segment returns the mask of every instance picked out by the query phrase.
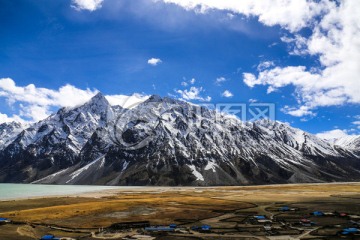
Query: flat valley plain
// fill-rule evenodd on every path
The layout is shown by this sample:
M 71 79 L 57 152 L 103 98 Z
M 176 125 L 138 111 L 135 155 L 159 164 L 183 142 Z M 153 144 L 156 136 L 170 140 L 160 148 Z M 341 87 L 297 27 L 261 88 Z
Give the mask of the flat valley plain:
M 173 239 L 177 240 L 194 239 L 219 239 L 223 240 L 232 239 L 340 239 L 339 231 L 360 220 L 360 191 L 360 183 L 332 183 L 328 184 L 300 184 L 249 186 L 217 187 L 145 187 L 130 189 L 109 190 L 100 192 L 75 195 L 0 201 L 0 217 L 10 218 L 13 223 L 0 225 L 0 240 L 10 240 L 39 239 L 42 235 L 50 234 L 67 239 Z M 181 231 L 166 233 L 150 233 L 144 232 L 143 228 L 132 228 L 120 230 L 108 229 L 114 223 L 149 221 L 151 225 L 162 225 L 177 224 Z M 254 221 L 254 215 L 265 215 L 272 223 L 261 223 Z M 191 226 L 201 226 L 210 225 L 212 230 L 203 232 L 191 230 Z M 308 227 L 300 226 L 299 221 L 304 218 L 308 219 L 315 224 Z M 314 216 L 309 213 L 320 211 L 334 214 L 327 216 Z M 294 211 L 278 211 L 283 206 L 288 207 Z M 353 239 L 360 239 L 356 234 L 344 238 Z M 346 217 L 341 217 L 336 213 L 347 213 Z M 271 230 L 265 229 L 265 225 L 271 226 Z

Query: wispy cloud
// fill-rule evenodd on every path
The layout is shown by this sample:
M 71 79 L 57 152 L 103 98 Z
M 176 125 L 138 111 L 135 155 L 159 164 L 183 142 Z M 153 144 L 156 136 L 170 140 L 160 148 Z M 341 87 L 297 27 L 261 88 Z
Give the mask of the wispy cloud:
M 186 86 L 195 84 L 196 80 L 197 79 L 193 78 L 188 81 L 187 81 L 185 77 L 182 79 L 185 81 L 181 82 L 182 87 L 183 86 L 186 87 Z
M 201 92 L 203 92 L 204 91 L 202 87 L 197 87 L 193 86 L 189 88 L 191 89 L 180 90 L 176 90 L 177 93 L 180 94 L 181 98 L 185 100 L 197 100 L 207 102 L 211 101 L 211 97 L 209 96 L 204 97 L 200 96 Z
M 162 60 L 158 58 L 152 58 L 147 61 L 147 62 L 149 65 L 156 66 L 161 63 L 162 63 Z
M 310 116 L 315 116 L 316 114 L 307 107 L 306 106 L 302 106 L 298 108 L 294 107 L 293 107 L 286 106 L 282 108 L 281 111 L 292 116 L 297 117 Z
M 101 8 L 103 0 L 72 0 L 71 8 L 72 7 L 79 11 L 85 10 L 90 11 L 94 11 Z
M 226 78 L 221 76 L 221 77 L 216 78 L 215 83 L 215 84 L 220 85 L 227 80 Z

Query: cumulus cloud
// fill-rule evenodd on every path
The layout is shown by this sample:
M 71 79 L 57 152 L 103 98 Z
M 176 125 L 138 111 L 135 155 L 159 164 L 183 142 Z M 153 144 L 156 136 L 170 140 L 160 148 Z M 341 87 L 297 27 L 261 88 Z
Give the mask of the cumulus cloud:
M 347 130 L 335 129 L 333 130 L 327 131 L 316 134 L 317 137 L 327 140 L 331 140 L 338 139 L 340 138 L 349 136 Z
M 162 63 L 162 60 L 158 58 L 152 58 L 147 61 L 147 62 L 149 65 L 156 66 L 161 63 Z
M 229 90 L 225 90 L 222 94 L 223 97 L 230 98 L 234 96 L 233 93 L 232 94 Z
M 85 10 L 90 11 L 94 11 L 101 8 L 103 0 L 72 0 L 72 2 L 71 7 L 72 7 L 79 11 Z
M 39 88 L 32 84 L 25 86 L 17 86 L 13 79 L 7 78 L 2 78 L 0 81 L 0 96 L 6 99 L 7 103 L 11 106 L 18 103 L 19 111 L 18 115 L 14 115 L 11 119 L 16 120 L 20 120 L 20 117 L 28 119 L 31 121 L 36 121 L 41 120 L 48 116 L 51 112 L 51 107 L 73 107 L 82 104 L 87 101 L 99 91 L 87 89 L 83 90 L 68 84 L 59 88 L 58 90 L 54 90 L 45 88 Z M 1 121 L 9 121 L 2 113 Z
M 327 0 L 318 1 L 314 0 L 270 0 L 254 1 L 250 0 L 232 1 L 188 0 L 162 0 L 166 3 L 176 4 L 188 10 L 193 10 L 201 14 L 205 14 L 211 10 L 220 10 L 242 15 L 257 17 L 258 21 L 267 26 L 279 26 L 289 31 L 280 39 L 288 45 L 290 55 L 310 56 L 316 60 L 313 67 L 299 66 L 276 66 L 272 64 L 264 66 L 264 62 L 258 66 L 257 74 L 249 73 L 243 73 L 244 83 L 251 87 L 258 85 L 268 86 L 268 94 L 289 85 L 294 85 L 298 111 L 292 109 L 289 113 L 294 115 L 309 114 L 317 108 L 323 106 L 341 105 L 348 103 L 360 104 L 360 96 L 358 92 L 360 88 L 360 66 L 360 1 L 354 0 L 333 1 Z M 310 31 L 300 31 L 305 28 L 309 29 Z
M 88 101 L 99 92 L 98 90 L 80 89 L 68 84 L 56 90 L 36 87 L 33 83 L 26 86 L 17 86 L 13 79 L 7 78 L 2 78 L 0 81 L 0 98 L 3 97 L 10 106 L 13 106 L 17 113 L 11 116 L 0 112 L 0 123 L 13 121 L 22 122 L 33 122 L 45 119 L 47 117 L 53 112 L 51 111 L 63 107 L 67 107 L 72 108 L 83 104 Z M 118 105 L 125 108 L 130 108 L 134 107 L 148 99 L 148 95 L 135 93 L 131 96 L 123 95 L 105 95 L 111 106 Z
M 328 5 L 328 9 L 324 15 L 312 27 L 313 32 L 310 36 L 306 37 L 297 34 L 292 38 L 281 38 L 284 42 L 292 44 L 290 54 L 297 55 L 309 55 L 318 57 L 321 66 L 317 68 L 312 68 L 308 69 L 304 66 L 275 67 L 271 69 L 260 70 L 257 75 L 246 73 L 243 75 L 245 84 L 251 87 L 258 85 L 267 85 L 269 93 L 276 89 L 289 85 L 293 85 L 296 89 L 296 94 L 299 105 L 299 109 L 296 113 L 302 112 L 307 115 L 310 111 L 301 111 L 301 108 L 314 109 L 318 107 L 325 106 L 341 105 L 348 103 L 360 104 L 360 96 L 357 92 L 360 88 L 360 81 L 358 80 L 360 76 L 360 12 L 359 14 L 360 5 L 359 1 L 348 0 L 341 2 L 338 7 L 335 3 Z
M 6 114 L 0 113 L 0 124 L 3 123 L 14 122 L 12 121 L 19 122 L 24 122 L 22 118 L 17 115 L 14 115 L 10 117 Z
M 258 20 L 265 25 L 270 26 L 279 25 L 286 29 L 293 32 L 297 31 L 313 22 L 313 18 L 319 15 L 326 10 L 331 3 L 327 1 L 321 1 L 318 3 L 314 1 L 300 0 L 295 1 L 289 0 L 264 0 L 260 1 L 246 0 L 237 1 L 227 0 L 222 1 L 202 0 L 163 0 L 163 2 L 179 5 L 187 10 L 193 10 L 199 13 L 205 13 L 211 10 L 221 10 L 228 11 L 233 14 L 241 14 L 249 17 L 253 16 L 258 17 Z
M 196 88 L 198 87 L 193 86 L 189 88 L 191 89 L 180 90 L 176 90 L 177 93 L 180 94 L 181 98 L 185 100 L 197 100 L 205 102 L 207 102 L 211 101 L 211 97 L 210 96 L 204 97 L 200 96 L 201 92 L 203 92 L 204 91 L 202 87 Z

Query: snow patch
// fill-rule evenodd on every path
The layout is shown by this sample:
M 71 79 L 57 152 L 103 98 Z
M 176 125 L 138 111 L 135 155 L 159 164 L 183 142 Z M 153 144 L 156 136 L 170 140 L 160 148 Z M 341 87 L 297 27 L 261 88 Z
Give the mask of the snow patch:
M 205 167 L 204 169 L 207 170 L 211 170 L 211 168 L 214 173 L 216 172 L 216 167 L 218 167 L 217 164 L 213 163 L 215 162 L 210 162 L 210 160 Z
M 104 156 L 101 156 L 101 157 L 97 159 L 83 167 L 79 169 L 71 174 L 70 175 L 71 179 L 65 182 L 68 183 L 75 179 L 76 178 L 82 173 L 87 170 L 93 165 L 104 158 Z
M 186 165 L 192 170 L 192 174 L 198 179 L 196 180 L 204 181 L 204 178 L 201 173 L 197 171 L 195 166 L 193 165 Z
M 147 95 L 143 95 L 136 93 L 130 96 L 124 95 L 108 95 L 104 97 L 107 99 L 111 106 L 120 106 L 124 108 L 129 108 L 129 109 L 133 108 L 137 106 L 148 99 L 151 96 Z

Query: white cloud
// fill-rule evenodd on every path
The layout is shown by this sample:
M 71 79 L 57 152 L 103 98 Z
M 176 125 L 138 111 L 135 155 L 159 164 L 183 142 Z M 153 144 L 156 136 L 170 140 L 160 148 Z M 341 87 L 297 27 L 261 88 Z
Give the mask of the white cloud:
M 185 77 L 182 79 L 185 81 L 181 82 L 181 85 L 185 87 L 189 85 L 189 84 L 193 85 L 196 81 L 196 79 L 194 78 L 190 79 L 192 80 L 187 81 Z
M 258 17 L 259 22 L 263 23 L 264 25 L 271 26 L 279 25 L 293 32 L 297 31 L 313 22 L 313 18 L 319 15 L 328 9 L 331 5 L 335 5 L 329 1 L 321 1 L 317 4 L 315 1 L 299 0 L 295 1 L 291 0 L 263 0 L 259 1 L 247 0 L 236 1 L 230 0 L 219 1 L 209 0 L 163 0 L 163 2 L 176 4 L 188 10 L 193 10 L 199 13 L 205 13 L 212 9 L 228 11 L 234 14 L 241 14 L 249 17 L 253 16 Z
M 273 61 L 265 61 L 261 62 L 257 67 L 257 70 L 260 71 L 267 69 L 275 65 Z
M 12 121 L 19 122 L 24 122 L 18 115 L 14 115 L 11 117 L 10 117 L 6 114 L 0 113 L 0 125 L 1 123 L 14 122 Z
M 19 105 L 19 114 L 11 118 L 16 119 L 16 116 L 28 118 L 31 121 L 37 121 L 47 117 L 50 113 L 51 107 L 73 107 L 82 104 L 87 101 L 99 91 L 87 89 L 85 90 L 80 89 L 68 84 L 59 88 L 58 90 L 54 90 L 45 88 L 39 88 L 32 84 L 25 86 L 17 86 L 13 80 L 9 78 L 2 78 L 0 81 L 0 97 L 4 97 L 9 105 L 12 106 L 17 102 Z M 6 120 L 4 116 L 1 119 Z
M 211 10 L 217 10 L 228 11 L 234 14 L 257 17 L 258 21 L 267 26 L 278 26 L 289 31 L 281 40 L 289 45 L 289 55 L 310 56 L 315 59 L 313 68 L 302 66 L 269 66 L 264 69 L 260 67 L 257 74 L 249 73 L 244 73 L 244 82 L 250 87 L 261 85 L 269 86 L 268 93 L 273 92 L 280 88 L 291 85 L 296 89 L 295 94 L 297 98 L 299 111 L 291 113 L 301 116 L 301 112 L 308 114 L 317 107 L 339 105 L 350 103 L 360 104 L 360 96 L 358 92 L 360 88 L 360 11 L 360 0 L 348 0 L 338 1 L 324 0 L 320 1 L 314 0 L 264 0 L 260 1 L 246 0 L 239 1 L 185 0 L 162 0 L 166 3 L 176 4 L 188 10 L 193 10 L 201 14 L 205 14 Z M 309 28 L 306 34 L 300 29 Z M 300 107 L 307 107 L 305 111 Z
M 202 87 L 196 88 L 198 87 L 193 86 L 188 90 L 176 90 L 177 93 L 180 94 L 182 99 L 187 100 L 196 100 L 208 102 L 211 101 L 211 97 L 209 96 L 205 97 L 201 97 L 200 94 L 200 93 L 204 91 Z
M 360 125 L 360 121 L 356 121 L 352 122 L 352 123 L 356 125 Z
M 0 79 L 0 97 L 4 97 L 9 105 L 15 107 L 13 108 L 19 112 L 11 117 L 0 112 L 0 123 L 5 122 L 17 121 L 18 122 L 26 122 L 26 119 L 31 122 L 42 120 L 49 116 L 51 113 L 52 108 L 68 107 L 71 108 L 81 105 L 90 100 L 93 96 L 97 94 L 99 90 L 80 89 L 68 84 L 59 88 L 58 90 L 43 88 L 39 88 L 32 84 L 25 86 L 17 86 L 13 80 L 9 78 Z M 126 108 L 130 108 L 134 107 L 148 99 L 150 97 L 145 95 L 135 93 L 131 96 L 121 95 L 107 95 L 105 96 L 111 105 L 118 105 Z
M 105 96 L 106 98 L 112 106 L 118 105 L 123 107 L 124 108 L 133 108 L 140 104 L 141 103 L 147 100 L 150 96 L 146 95 L 138 94 L 136 93 L 130 96 L 124 95 L 109 95 Z
M 349 136 L 346 130 L 337 129 L 333 129 L 335 130 L 326 131 L 316 134 L 317 137 L 327 140 L 332 140 L 341 138 Z
M 103 0 L 72 0 L 72 2 L 71 7 L 72 7 L 79 11 L 83 10 L 94 11 L 101 8 Z
M 220 85 L 222 85 L 220 84 L 226 81 L 226 78 L 221 76 L 221 77 L 216 78 L 215 84 Z
M 257 76 L 250 73 L 243 74 L 245 84 L 251 87 L 258 85 L 267 85 L 271 91 L 288 85 L 295 85 L 297 99 L 299 103 L 299 107 L 305 107 L 309 110 L 324 106 L 342 105 L 348 103 L 360 104 L 360 95 L 357 93 L 360 88 L 360 81 L 358 80 L 360 76 L 360 15 L 358 11 L 360 8 L 360 2 L 352 0 L 344 1 L 338 6 L 335 4 L 328 4 L 326 14 L 317 21 L 314 20 L 312 28 L 313 33 L 308 37 L 301 36 L 300 34 L 295 34 L 293 38 L 283 37 L 282 41 L 291 44 L 290 54 L 299 55 L 311 55 L 319 58 L 320 67 L 308 69 L 304 66 L 273 67 L 272 69 L 260 70 Z
M 230 98 L 234 96 L 229 90 L 225 90 L 222 94 L 223 97 Z
M 298 117 L 307 116 L 315 116 L 315 112 L 314 114 L 307 106 L 302 106 L 298 108 L 291 107 L 287 106 L 285 106 L 285 107 L 281 109 L 281 111 L 292 116 Z M 302 121 L 306 121 L 306 119 L 302 119 Z
M 152 58 L 147 61 L 147 62 L 149 65 L 156 66 L 161 63 L 162 63 L 162 60 L 158 58 Z

